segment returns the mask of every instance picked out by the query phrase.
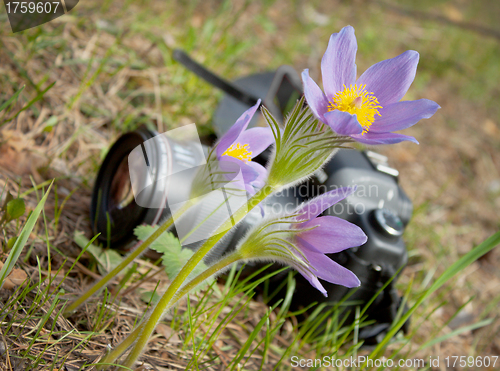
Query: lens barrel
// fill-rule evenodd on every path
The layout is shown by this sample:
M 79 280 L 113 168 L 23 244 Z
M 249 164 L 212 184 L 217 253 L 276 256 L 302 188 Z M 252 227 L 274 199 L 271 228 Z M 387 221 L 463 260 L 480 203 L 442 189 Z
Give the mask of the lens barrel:
M 141 127 L 136 130 L 122 135 L 110 149 L 100 169 L 94 186 L 91 203 L 91 222 L 94 233 L 100 233 L 99 240 L 103 242 L 109 241 L 115 247 L 126 248 L 127 244 L 134 240 L 134 227 L 143 224 L 154 225 L 171 214 L 167 200 L 184 200 L 188 198 L 197 165 L 205 161 L 206 148 L 202 143 L 178 141 L 164 134 L 160 134 L 145 127 Z
M 128 157 L 132 150 L 155 136 L 155 133 L 144 127 L 125 134 L 118 139 L 110 149 L 102 164 L 95 182 L 91 203 L 90 217 L 94 234 L 100 233 L 99 241 L 108 241 L 112 244 L 124 245 L 131 241 L 134 236 L 133 229 L 139 224 L 152 222 L 166 209 L 152 209 L 139 206 L 133 197 L 128 168 Z

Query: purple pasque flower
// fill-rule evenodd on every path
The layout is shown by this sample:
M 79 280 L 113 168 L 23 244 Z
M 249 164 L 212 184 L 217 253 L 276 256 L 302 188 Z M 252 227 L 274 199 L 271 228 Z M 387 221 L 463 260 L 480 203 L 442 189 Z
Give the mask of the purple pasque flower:
M 274 141 L 274 137 L 270 128 L 258 127 L 247 130 L 246 129 L 261 102 L 260 98 L 257 103 L 242 114 L 226 134 L 224 134 L 216 146 L 215 152 L 218 160 L 222 168 L 224 168 L 224 162 L 236 163 L 241 171 L 245 185 L 245 188 L 252 196 L 255 192 L 255 188 L 261 188 L 264 184 L 267 174 L 266 169 L 261 165 L 251 160 L 258 155 L 271 145 Z
M 292 229 L 298 232 L 293 235 L 293 244 L 307 260 L 306 265 L 292 264 L 311 284 L 327 297 L 327 292 L 318 279 L 320 278 L 331 283 L 342 285 L 348 287 L 356 287 L 360 285 L 360 281 L 354 273 L 334 261 L 325 254 L 337 253 L 351 247 L 360 246 L 368 240 L 361 228 L 343 219 L 332 216 L 324 216 L 318 217 L 322 212 L 354 192 L 357 187 L 347 187 L 334 190 L 313 199 L 299 207 L 293 214 L 299 214 L 295 219 L 297 223 L 293 223 Z
M 419 54 L 415 51 L 409 50 L 394 58 L 380 62 L 370 67 L 356 81 L 356 67 L 355 60 L 357 44 L 352 26 L 346 26 L 339 33 L 331 35 L 327 49 L 321 61 L 321 65 L 324 93 L 310 77 L 307 68 L 302 74 L 305 96 L 309 106 L 316 117 L 338 134 L 349 136 L 359 142 L 370 145 L 396 143 L 407 140 L 418 143 L 414 137 L 392 132 L 410 127 L 422 119 L 431 117 L 440 107 L 435 102 L 425 99 L 410 101 L 400 101 L 406 93 L 415 77 Z

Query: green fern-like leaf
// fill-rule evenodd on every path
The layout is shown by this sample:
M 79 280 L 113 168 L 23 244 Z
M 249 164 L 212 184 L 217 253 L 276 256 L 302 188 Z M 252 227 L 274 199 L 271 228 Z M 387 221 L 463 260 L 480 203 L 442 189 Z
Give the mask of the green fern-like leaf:
M 179 240 L 171 232 L 165 232 L 156 240 L 149 247 L 163 255 L 162 259 L 162 263 L 170 280 L 173 280 L 191 257 L 194 253 L 191 249 L 183 249 Z M 139 240 L 144 241 L 159 227 L 145 226 L 139 226 L 135 228 L 134 233 Z M 200 262 L 189 276 L 186 283 L 204 271 L 208 268 L 203 262 Z M 205 281 L 204 285 L 199 285 L 193 292 L 197 292 L 205 287 L 205 285 L 211 283 L 212 279 Z

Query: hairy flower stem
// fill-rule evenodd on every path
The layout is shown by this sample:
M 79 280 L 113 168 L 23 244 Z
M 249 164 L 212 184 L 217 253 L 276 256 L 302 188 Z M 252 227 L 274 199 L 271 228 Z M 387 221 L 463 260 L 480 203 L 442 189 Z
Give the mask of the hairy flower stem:
M 235 251 L 228 255 L 218 262 L 211 266 L 188 283 L 180 288 L 178 292 L 174 296 L 170 302 L 166 304 L 164 308 L 160 308 L 164 312 L 168 310 L 193 289 L 210 277 L 219 273 L 232 264 L 243 258 L 239 252 L 240 251 Z M 98 362 L 101 363 L 95 367 L 98 370 L 103 370 L 108 364 L 113 364 L 118 357 L 119 357 L 132 345 L 144 328 L 145 323 L 141 323 L 136 328 L 125 340 Z
M 247 205 L 243 206 L 239 209 L 215 231 L 213 235 L 196 251 L 169 286 L 167 290 L 154 308 L 148 320 L 144 325 L 143 330 L 139 336 L 135 345 L 126 359 L 123 365 L 131 368 L 142 352 L 157 324 L 164 314 L 164 310 L 172 299 L 174 295 L 197 265 L 220 239 L 233 227 L 233 223 L 237 223 L 245 217 L 248 211 L 252 209 L 275 191 L 275 186 L 266 185 L 249 200 Z
M 64 315 L 68 315 L 98 291 L 108 284 L 110 280 L 114 278 L 126 267 L 146 249 L 164 232 L 173 224 L 174 219 L 178 218 L 195 203 L 191 201 L 187 201 L 182 208 L 177 211 L 175 217 L 171 216 L 150 236 L 138 247 L 131 253 L 118 265 L 99 281 L 65 309 Z

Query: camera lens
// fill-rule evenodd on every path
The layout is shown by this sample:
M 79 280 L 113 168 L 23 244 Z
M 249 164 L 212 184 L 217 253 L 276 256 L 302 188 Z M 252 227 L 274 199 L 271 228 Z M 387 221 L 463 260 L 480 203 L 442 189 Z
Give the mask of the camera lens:
M 130 181 L 130 177 L 128 163 L 127 158 L 124 158 L 118 167 L 117 171 L 113 178 L 111 185 L 110 203 L 109 207 L 113 209 L 115 208 L 122 209 L 128 206 L 132 202 L 134 201 L 134 197 L 132 187 Z
M 94 233 L 100 233 L 99 240 L 121 245 L 125 244 L 134 238 L 133 229 L 143 223 L 152 223 L 160 218 L 168 209 L 161 208 L 155 209 L 142 207 L 135 202 L 129 171 L 128 157 L 132 150 L 158 134 L 142 127 L 135 131 L 122 135 L 110 149 L 99 171 L 94 187 L 92 196 L 90 217 Z
M 121 136 L 109 151 L 101 167 L 94 187 L 91 204 L 91 219 L 94 233 L 100 233 L 99 239 L 118 245 L 123 245 L 134 239 L 134 228 L 143 223 L 153 225 L 157 224 L 159 220 L 170 215 L 169 205 L 175 205 L 188 199 L 193 180 L 199 166 L 205 163 L 206 149 L 199 141 L 196 127 L 192 124 L 160 134 L 143 127 Z
M 390 210 L 385 208 L 375 210 L 374 215 L 374 220 L 377 227 L 386 235 L 394 237 L 398 237 L 402 235 L 404 231 L 404 225 L 400 218 L 396 214 Z

